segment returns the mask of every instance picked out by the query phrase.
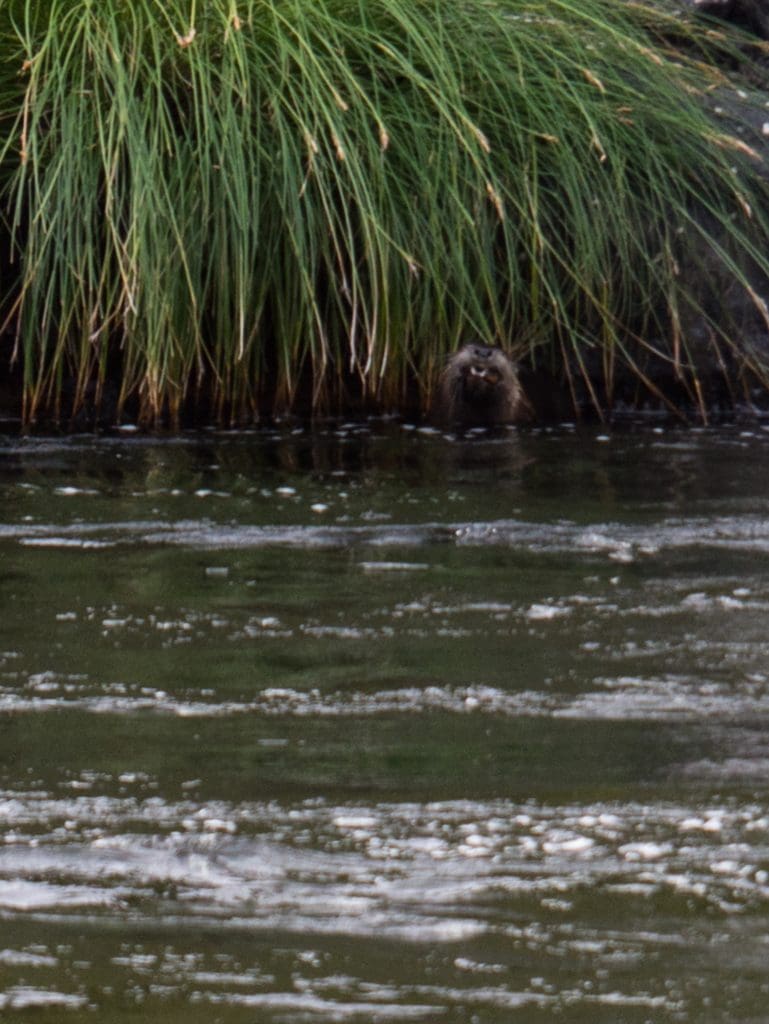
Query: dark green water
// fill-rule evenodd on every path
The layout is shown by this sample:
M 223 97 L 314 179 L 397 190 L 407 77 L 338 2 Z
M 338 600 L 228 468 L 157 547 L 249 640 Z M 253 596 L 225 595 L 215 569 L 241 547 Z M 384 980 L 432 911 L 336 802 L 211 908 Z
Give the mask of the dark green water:
M 638 1024 L 645 1022 L 765 1022 L 769 1003 L 769 435 L 762 427 L 692 431 L 645 427 L 613 432 L 561 430 L 457 441 L 384 423 L 295 433 L 203 434 L 169 440 L 141 438 L 0 439 L 0 1013 L 4 1020 L 133 1022 L 384 1022 Z

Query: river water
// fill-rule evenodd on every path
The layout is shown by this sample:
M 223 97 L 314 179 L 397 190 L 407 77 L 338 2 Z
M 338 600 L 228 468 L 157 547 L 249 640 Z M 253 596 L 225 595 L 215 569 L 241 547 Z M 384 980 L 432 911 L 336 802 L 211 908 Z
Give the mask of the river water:
M 769 1015 L 769 432 L 759 424 L 700 430 L 636 424 L 613 430 L 565 427 L 459 440 L 386 422 L 231 434 L 0 439 L 0 1015 L 5 1020 L 283 1024 L 342 1022 L 550 1023 L 766 1022 Z

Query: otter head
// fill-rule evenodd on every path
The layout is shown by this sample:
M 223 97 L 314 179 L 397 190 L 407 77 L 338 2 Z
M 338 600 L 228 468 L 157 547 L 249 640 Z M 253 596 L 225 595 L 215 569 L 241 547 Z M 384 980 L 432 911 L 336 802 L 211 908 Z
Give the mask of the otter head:
M 463 428 L 478 426 L 494 426 L 513 422 L 521 416 L 524 402 L 515 366 L 507 354 L 500 348 L 470 342 L 460 348 L 449 360 L 439 379 L 438 412 L 445 425 Z

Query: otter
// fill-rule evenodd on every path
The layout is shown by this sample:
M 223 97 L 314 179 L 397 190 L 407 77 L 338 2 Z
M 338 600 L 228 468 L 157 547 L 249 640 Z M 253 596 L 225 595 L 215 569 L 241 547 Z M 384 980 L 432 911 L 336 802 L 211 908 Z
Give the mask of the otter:
M 501 348 L 475 343 L 466 344 L 451 356 L 440 376 L 436 411 L 438 420 L 445 426 L 460 429 L 501 426 L 523 418 L 526 405 L 514 363 Z

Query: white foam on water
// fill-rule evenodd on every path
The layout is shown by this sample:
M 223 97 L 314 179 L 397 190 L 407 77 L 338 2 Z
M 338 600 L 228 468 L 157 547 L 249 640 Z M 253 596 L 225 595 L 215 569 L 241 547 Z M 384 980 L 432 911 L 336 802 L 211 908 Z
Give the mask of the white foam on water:
M 28 986 L 13 986 L 0 995 L 0 1009 L 19 1011 L 35 1009 L 43 1009 L 59 1007 L 66 1010 L 80 1009 L 88 1006 L 89 1000 L 85 995 L 65 993 L 47 989 L 41 989 Z

